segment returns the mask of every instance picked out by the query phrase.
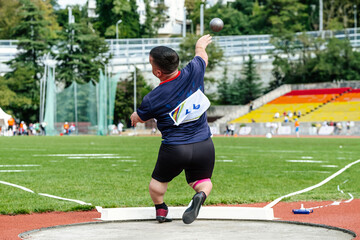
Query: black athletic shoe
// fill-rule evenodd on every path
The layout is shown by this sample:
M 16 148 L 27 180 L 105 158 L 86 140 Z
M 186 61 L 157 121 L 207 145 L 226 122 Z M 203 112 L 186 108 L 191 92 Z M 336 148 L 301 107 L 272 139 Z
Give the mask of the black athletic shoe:
M 186 224 L 191 224 L 197 217 L 199 213 L 199 211 L 206 197 L 205 193 L 201 192 L 199 192 L 194 195 L 189 205 L 189 206 L 185 211 L 182 217 L 183 222 Z
M 156 220 L 160 223 L 166 222 L 170 222 L 173 220 L 171 219 L 166 217 L 168 213 L 168 210 L 163 209 L 160 209 L 156 210 Z

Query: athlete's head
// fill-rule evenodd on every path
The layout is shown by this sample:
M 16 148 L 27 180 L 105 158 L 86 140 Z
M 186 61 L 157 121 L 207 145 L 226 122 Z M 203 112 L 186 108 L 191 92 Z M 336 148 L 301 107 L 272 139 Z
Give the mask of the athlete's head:
M 152 64 L 153 74 L 157 77 L 159 77 L 159 74 L 170 74 L 177 70 L 179 65 L 179 57 L 177 53 L 172 49 L 164 46 L 159 46 L 154 48 L 150 51 L 150 54 L 149 59 L 151 66 Z

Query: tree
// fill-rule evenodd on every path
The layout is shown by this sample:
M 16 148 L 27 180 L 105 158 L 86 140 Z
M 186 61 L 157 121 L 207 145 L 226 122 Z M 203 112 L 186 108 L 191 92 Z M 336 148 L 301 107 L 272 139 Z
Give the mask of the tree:
M 134 104 L 134 74 L 130 74 L 127 78 L 120 80 L 117 87 L 115 103 L 114 123 L 121 121 L 126 123 L 129 128 L 131 125 L 130 117 L 134 110 L 133 108 Z M 137 107 L 139 106 L 144 96 L 151 91 L 151 87 L 147 85 L 144 78 L 139 70 L 140 69 L 136 69 L 136 93 L 137 93 L 136 97 Z
M 108 47 L 104 39 L 98 36 L 98 34 L 93 30 L 88 18 L 83 16 L 78 22 L 66 24 L 64 29 L 61 33 L 62 38 L 59 44 L 59 52 L 58 59 L 60 63 L 57 69 L 57 79 L 65 84 L 65 87 L 69 86 L 74 80 L 78 83 L 97 82 L 99 75 L 99 69 L 104 67 L 101 62 L 107 63 L 109 59 L 107 55 Z
M 110 38 L 110 37 L 115 38 L 116 36 L 116 24 L 118 20 L 122 20 L 121 24 L 118 25 L 119 29 L 119 38 L 135 38 L 140 37 L 140 31 L 139 14 L 137 13 L 137 9 L 136 0 L 102 0 L 97 2 L 96 12 L 99 16 L 97 20 L 94 24 L 95 29 L 100 32 L 100 36 Z
M 242 104 L 246 104 L 253 100 L 254 100 L 260 96 L 261 96 L 262 92 L 263 92 L 261 87 L 262 83 L 260 82 L 260 78 L 256 71 L 256 68 L 255 61 L 252 56 L 253 55 L 248 55 L 249 59 L 245 63 L 244 70 L 243 68 L 242 74 L 244 77 L 242 82 L 241 80 L 241 94 Z
M 185 67 L 189 61 L 191 61 L 195 55 L 195 47 L 196 43 L 199 38 L 199 36 L 189 34 L 185 39 L 184 37 L 182 41 L 180 44 L 180 49 L 178 53 L 181 62 L 180 65 L 181 68 Z M 208 64 L 207 69 L 210 71 L 214 69 L 223 59 L 223 50 L 213 41 L 212 43 L 207 46 L 206 51 L 208 55 Z
M 299 35 L 293 40 L 289 41 L 287 45 L 276 45 L 273 64 L 274 66 L 273 74 L 274 78 L 267 90 L 268 92 L 282 84 L 304 83 L 319 82 L 324 82 L 340 80 L 349 80 L 360 79 L 360 53 L 354 50 L 353 49 L 348 39 L 344 39 L 342 40 L 334 38 L 327 39 L 326 42 L 324 39 L 311 37 L 305 34 Z
M 354 5 L 360 6 L 360 1 L 358 0 L 334 0 L 332 1 L 324 1 L 323 7 L 324 23 L 324 29 L 329 30 L 336 30 L 345 28 L 354 27 Z
M 249 59 L 245 63 L 245 65 L 242 71 L 242 76 L 234 75 L 234 79 L 231 84 L 228 80 L 227 73 L 227 69 L 225 69 L 223 78 L 220 82 L 218 87 L 219 97 L 219 104 L 230 105 L 241 105 L 246 104 L 255 99 L 259 97 L 263 92 L 261 85 L 260 78 L 256 71 L 255 62 L 252 55 L 248 55 Z
M 166 12 L 167 8 L 164 2 L 165 1 L 160 1 L 156 4 L 155 8 L 151 7 L 150 2 L 150 0 L 144 0 L 145 4 L 146 18 L 145 22 L 141 27 L 141 36 L 143 37 L 150 38 L 155 37 L 158 35 L 158 31 L 165 22 L 168 17 Z
M 0 39 L 12 39 L 14 34 L 14 27 L 18 25 L 20 21 L 19 10 L 20 12 L 20 2 L 17 0 L 10 1 L 6 0 L 0 0 Z
M 13 29 L 14 34 L 12 35 L 18 39 L 18 53 L 15 58 L 8 63 L 13 71 L 5 75 L 5 80 L 6 84 L 11 91 L 15 92 L 18 99 L 24 99 L 20 101 L 23 105 L 11 105 L 10 107 L 17 117 L 26 121 L 36 121 L 38 116 L 39 100 L 39 80 L 42 76 L 43 70 L 41 63 L 41 57 L 45 54 L 49 52 L 53 43 L 53 38 L 55 35 L 50 31 L 57 27 L 50 24 L 54 24 L 53 17 L 48 7 L 49 3 L 48 1 L 45 2 L 41 0 L 20 0 L 21 6 L 19 10 L 19 15 L 21 16 L 21 20 L 18 25 Z
M 231 86 L 231 85 L 228 78 L 228 70 L 227 66 L 225 66 L 222 79 L 221 78 L 218 82 L 217 93 L 218 91 L 218 98 L 217 103 L 221 105 L 232 105 Z

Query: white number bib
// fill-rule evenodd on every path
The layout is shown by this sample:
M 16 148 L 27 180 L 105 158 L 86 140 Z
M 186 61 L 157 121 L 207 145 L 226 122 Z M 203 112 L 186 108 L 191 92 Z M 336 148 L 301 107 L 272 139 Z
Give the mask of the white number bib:
M 210 101 L 208 99 L 200 89 L 198 89 L 198 90 L 186 99 L 175 108 L 169 114 L 175 125 L 179 125 L 182 123 L 191 122 L 189 121 L 194 121 L 201 117 L 202 114 L 208 109 L 210 105 Z

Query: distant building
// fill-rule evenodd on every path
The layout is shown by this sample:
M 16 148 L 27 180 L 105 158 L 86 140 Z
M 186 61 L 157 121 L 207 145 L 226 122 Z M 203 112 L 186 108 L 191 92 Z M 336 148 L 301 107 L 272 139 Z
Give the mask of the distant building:
M 158 31 L 159 35 L 164 35 L 162 36 L 171 35 L 180 35 L 182 32 L 182 27 L 184 16 L 183 11 L 184 13 L 184 0 L 176 0 L 178 1 L 170 0 L 150 0 L 150 6 L 154 8 L 158 5 L 156 4 L 164 3 L 167 8 L 165 14 L 167 18 L 167 19 L 163 26 Z M 145 22 L 146 18 L 145 5 L 144 0 L 137 0 L 138 11 L 140 18 L 140 23 L 142 24 Z
M 88 17 L 93 18 L 95 18 L 99 16 L 96 13 L 96 0 L 88 0 Z
M 212 6 L 216 4 L 216 3 L 220 1 L 218 0 L 207 0 L 207 6 L 211 7 Z M 222 4 L 227 5 L 227 3 L 235 2 L 235 0 L 222 0 Z

